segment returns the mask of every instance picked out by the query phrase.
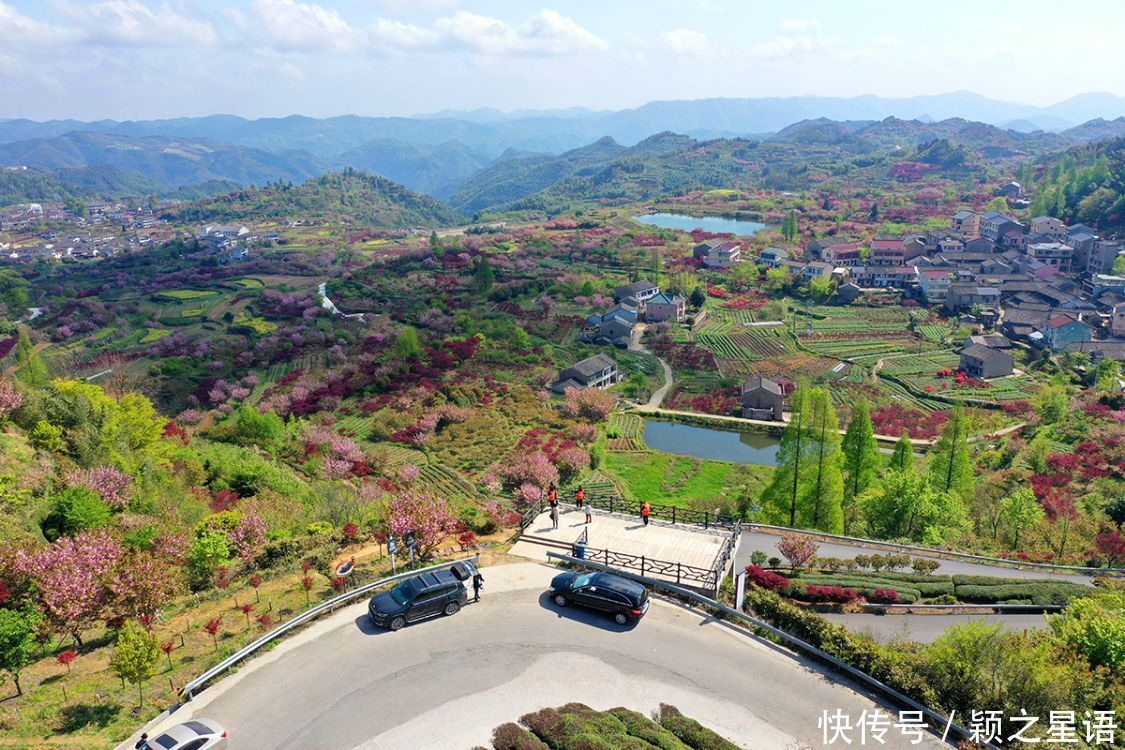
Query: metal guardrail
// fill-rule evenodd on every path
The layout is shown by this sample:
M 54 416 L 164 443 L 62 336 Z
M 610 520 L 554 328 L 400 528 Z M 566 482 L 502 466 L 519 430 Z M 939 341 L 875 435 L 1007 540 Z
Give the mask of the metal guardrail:
M 652 558 L 642 555 L 634 555 L 605 549 L 585 547 L 585 558 L 574 558 L 600 562 L 608 567 L 625 568 L 639 571 L 642 577 L 650 574 L 664 576 L 680 584 L 694 585 L 716 593 L 723 573 L 714 568 L 706 568 Z M 558 553 L 548 552 L 549 555 Z
M 354 599 L 362 597 L 384 586 L 402 581 L 426 572 L 448 569 L 457 563 L 470 560 L 475 564 L 479 562 L 479 554 L 450 562 L 419 568 L 375 581 L 339 595 L 305 611 L 262 636 L 204 672 L 193 680 L 184 685 L 179 694 L 185 700 L 191 700 L 195 692 L 215 678 L 233 667 L 263 647 L 292 630 Z
M 820 649 L 766 622 L 695 592 L 661 580 L 638 575 L 595 562 L 553 552 L 548 552 L 547 557 L 575 564 L 587 566 L 624 576 L 652 587 L 670 592 L 676 596 L 719 611 L 728 616 L 742 621 L 773 634 L 797 651 L 803 652 L 819 661 L 826 662 L 871 690 L 881 694 L 912 710 L 919 711 L 938 727 L 948 727 L 949 734 L 956 734 L 962 739 L 969 739 L 972 735 L 966 728 L 940 712 L 923 704 Z M 746 634 L 752 637 L 760 637 L 748 630 Z M 993 749 L 997 746 L 989 744 L 988 748 Z
M 781 534 L 797 534 L 830 543 L 838 543 L 861 546 L 895 552 L 976 562 L 988 565 L 1089 575 L 1102 575 L 1125 576 L 1125 568 L 1093 568 L 1078 566 L 1064 566 L 1004 559 L 890 542 L 837 535 L 822 532 L 775 526 L 750 522 L 744 524 L 743 530 L 758 531 Z

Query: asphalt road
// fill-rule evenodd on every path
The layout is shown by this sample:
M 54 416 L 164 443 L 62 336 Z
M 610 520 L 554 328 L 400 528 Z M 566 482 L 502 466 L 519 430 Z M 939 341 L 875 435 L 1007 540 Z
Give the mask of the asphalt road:
M 1092 579 L 1086 575 L 1022 569 L 938 558 L 940 563 L 939 574 L 956 575 L 979 575 L 1021 578 L 1048 578 L 1092 584 Z M 777 549 L 777 543 L 781 537 L 775 534 L 753 531 L 744 531 L 737 557 L 738 569 L 750 564 L 751 553 L 756 550 L 763 551 L 771 557 L 782 557 Z M 861 554 L 888 554 L 884 550 L 846 544 L 830 543 L 819 543 L 818 556 L 825 557 L 851 558 Z M 919 558 L 923 555 L 912 555 Z
M 790 655 L 676 604 L 656 602 L 638 626 L 618 627 L 605 617 L 572 608 L 558 608 L 541 594 L 553 571 L 535 564 L 486 569 L 486 596 L 455 616 L 413 625 L 395 634 L 371 628 L 362 605 L 350 607 L 243 668 L 240 673 L 205 691 L 172 718 L 181 722 L 189 712 L 218 719 L 230 731 L 230 750 L 399 750 L 457 750 L 488 744 L 492 727 L 537 709 L 578 700 L 601 710 L 621 705 L 646 713 L 668 702 L 747 748 L 779 750 L 789 747 L 826 747 L 817 723 L 822 711 L 840 708 L 856 717 L 877 705 L 835 678 L 823 675 Z M 495 590 L 501 574 L 514 578 L 508 591 Z M 919 747 L 902 740 L 887 747 Z M 921 747 L 943 746 L 929 737 Z

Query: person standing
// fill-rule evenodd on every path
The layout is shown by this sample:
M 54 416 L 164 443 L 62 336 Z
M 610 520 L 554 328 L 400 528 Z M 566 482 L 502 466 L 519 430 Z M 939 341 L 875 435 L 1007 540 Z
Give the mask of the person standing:
M 580 484 L 575 494 L 576 505 L 580 510 L 583 506 L 585 496 L 585 492 L 583 487 Z
M 651 511 L 651 505 L 647 500 L 642 503 L 641 510 L 641 515 L 644 526 L 648 527 L 649 523 L 649 519 Z
M 142 733 L 142 734 L 138 742 L 134 746 L 135 750 L 152 750 L 149 742 L 147 733 Z
M 474 603 L 479 601 L 480 592 L 483 587 L 484 580 L 482 575 L 477 569 L 472 579 L 472 583 L 474 595 Z
M 585 522 L 588 526 L 591 523 L 592 519 L 593 502 L 591 501 L 586 503 L 584 507 L 585 515 Z
M 552 523 L 552 529 L 558 529 L 558 525 L 559 515 L 557 504 L 552 504 L 550 512 L 550 516 Z
M 557 489 L 553 483 L 549 484 L 548 494 L 548 498 L 549 504 L 552 509 L 556 509 L 558 505 L 557 494 Z

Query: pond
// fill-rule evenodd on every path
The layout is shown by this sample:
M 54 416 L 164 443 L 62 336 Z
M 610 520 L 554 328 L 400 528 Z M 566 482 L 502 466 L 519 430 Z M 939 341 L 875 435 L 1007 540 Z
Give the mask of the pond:
M 763 434 L 725 430 L 656 420 L 646 420 L 643 435 L 645 443 L 654 450 L 690 456 L 703 459 L 770 466 L 775 466 L 779 442 L 778 438 Z
M 633 217 L 636 222 L 661 228 L 689 232 L 697 228 L 712 233 L 732 233 L 739 236 L 751 236 L 768 227 L 762 223 L 719 216 L 696 217 L 684 214 L 670 213 L 654 213 Z

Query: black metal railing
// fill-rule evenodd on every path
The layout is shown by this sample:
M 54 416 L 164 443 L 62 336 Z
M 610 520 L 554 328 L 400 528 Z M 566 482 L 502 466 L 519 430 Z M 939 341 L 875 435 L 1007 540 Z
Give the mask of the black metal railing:
M 635 555 L 604 549 L 586 547 L 584 551 L 584 559 L 613 567 L 637 571 L 641 576 L 657 576 L 676 583 L 715 592 L 721 579 L 721 573 L 713 568 L 703 568 L 682 563 L 662 560 L 641 555 Z

